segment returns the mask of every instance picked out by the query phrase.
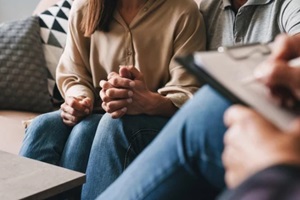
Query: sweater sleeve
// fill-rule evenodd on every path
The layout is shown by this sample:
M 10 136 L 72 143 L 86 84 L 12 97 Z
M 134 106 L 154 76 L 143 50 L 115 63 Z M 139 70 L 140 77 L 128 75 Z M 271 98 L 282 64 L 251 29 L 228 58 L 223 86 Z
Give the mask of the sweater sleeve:
M 78 0 L 73 3 L 69 19 L 69 28 L 66 45 L 57 68 L 56 75 L 56 79 L 58 87 L 63 97 L 70 96 L 77 97 L 82 96 L 91 98 L 93 103 L 95 99 L 95 90 L 93 86 L 91 71 L 90 69 L 89 58 L 90 38 L 84 37 L 84 34 L 80 26 L 83 15 L 83 10 L 85 5 L 84 1 Z
M 187 11 L 180 16 L 177 25 L 174 41 L 173 47 L 174 47 L 173 51 L 174 53 L 169 67 L 169 71 L 171 79 L 164 87 L 159 89 L 158 92 L 163 95 L 170 99 L 176 107 L 181 107 L 186 101 L 192 97 L 194 92 L 201 86 L 194 76 L 190 74 L 180 65 L 174 59 L 179 56 L 183 56 L 194 52 L 204 50 L 206 45 L 205 25 L 202 16 L 199 11 L 197 6 L 194 6 L 191 10 Z

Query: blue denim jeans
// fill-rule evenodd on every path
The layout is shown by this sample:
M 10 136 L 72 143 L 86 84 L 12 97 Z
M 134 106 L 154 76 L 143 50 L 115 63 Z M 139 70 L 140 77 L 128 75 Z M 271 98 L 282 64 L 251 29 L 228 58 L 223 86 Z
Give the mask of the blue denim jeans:
M 162 129 L 164 125 L 168 122 L 169 118 L 156 116 L 140 115 L 134 116 L 126 115 L 119 119 L 112 119 L 109 114 L 105 114 L 102 118 L 98 126 L 95 137 L 93 142 L 86 173 L 86 184 L 84 184 L 82 191 L 82 199 L 87 200 L 93 200 L 101 193 L 112 183 L 117 179 L 124 170 L 137 156 L 156 136 Z
M 112 183 L 137 156 L 154 138 L 161 130 L 170 118 L 143 115 L 131 116 L 124 116 L 119 119 L 112 119 L 109 114 L 94 114 L 86 118 L 72 128 L 64 124 L 60 116 L 60 112 L 56 111 L 42 115 L 33 120 L 32 124 L 28 128 L 20 151 L 20 155 L 81 172 L 86 172 L 87 180 L 82 192 L 82 199 L 94 199 Z M 77 195 L 80 189 L 72 191 L 72 196 Z
M 223 120 L 224 111 L 230 106 L 230 102 L 225 99 L 208 86 L 205 86 L 196 93 L 195 97 L 184 105 L 169 122 L 151 144 L 145 149 L 116 181 L 105 191 L 98 197 L 98 200 L 137 200 L 141 199 L 146 200 L 156 200 L 161 199 L 165 200 L 186 199 L 192 199 L 193 195 L 197 199 L 214 199 L 225 186 L 224 179 L 224 169 L 221 160 L 221 154 L 223 150 L 223 136 L 226 130 Z M 195 192 L 190 192 L 192 188 Z M 115 162 L 113 159 L 109 162 Z
M 23 156 L 60 166 L 70 169 L 82 172 L 85 172 L 92 144 L 97 127 L 102 115 L 100 114 L 94 114 L 87 117 L 81 121 L 75 126 L 71 127 L 64 124 L 60 116 L 60 111 L 53 112 L 41 115 L 34 119 L 26 131 L 25 137 L 19 154 Z

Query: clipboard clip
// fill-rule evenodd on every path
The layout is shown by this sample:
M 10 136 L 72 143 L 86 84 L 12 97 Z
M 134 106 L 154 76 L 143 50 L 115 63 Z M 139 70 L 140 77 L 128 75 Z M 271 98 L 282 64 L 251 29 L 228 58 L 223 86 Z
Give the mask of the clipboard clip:
M 253 56 L 265 56 L 270 54 L 271 52 L 271 50 L 268 44 L 270 43 L 252 43 L 250 44 L 240 45 L 227 47 L 223 46 L 220 47 L 216 50 L 220 53 L 225 53 L 230 57 L 235 60 L 241 60 L 246 59 Z

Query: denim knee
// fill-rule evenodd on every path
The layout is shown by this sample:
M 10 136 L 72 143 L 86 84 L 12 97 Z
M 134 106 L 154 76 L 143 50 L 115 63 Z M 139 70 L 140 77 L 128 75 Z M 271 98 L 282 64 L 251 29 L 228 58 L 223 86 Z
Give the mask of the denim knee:
M 26 130 L 26 132 L 21 149 L 19 154 L 23 156 L 28 157 L 39 160 L 54 164 L 57 164 L 59 157 L 60 153 L 61 153 L 65 143 L 72 128 L 64 124 L 60 116 L 60 111 L 54 111 L 56 112 L 47 113 L 39 116 L 35 118 Z M 56 156 L 55 160 L 51 159 Z
M 230 101 L 225 98 L 209 86 L 204 86 L 195 96 L 186 110 L 190 111 L 187 117 L 184 125 L 185 129 L 182 133 L 182 138 L 184 138 L 187 157 L 192 166 L 197 166 L 197 171 L 202 174 L 215 186 L 220 188 L 224 187 L 224 170 L 221 158 L 224 146 L 223 143 L 223 138 L 226 131 L 226 127 L 223 121 L 223 116 L 226 109 L 231 105 Z
M 117 119 L 113 119 L 109 114 L 104 114 L 99 123 L 94 140 L 93 145 L 93 149 L 97 148 L 102 151 L 105 151 L 109 154 L 117 154 L 124 159 L 123 167 L 126 168 L 133 159 L 153 140 L 167 122 L 168 118 L 153 116 L 142 115 L 134 116 L 126 115 L 121 118 Z
M 27 145 L 26 144 L 34 142 L 37 142 L 41 140 L 45 137 L 48 137 L 48 134 L 45 133 L 56 128 L 57 127 L 65 127 L 62 120 L 60 116 L 60 112 L 59 111 L 55 111 L 55 112 L 48 113 L 40 115 L 33 119 L 31 123 L 25 131 L 25 136 L 23 142 L 23 147 Z
M 126 115 L 118 119 L 113 119 L 109 114 L 105 114 L 101 119 L 96 132 L 89 159 L 87 170 L 87 178 L 89 181 L 84 185 L 82 195 L 83 199 L 94 199 L 110 185 L 138 155 L 153 139 L 167 122 L 168 118 L 144 115 L 132 116 Z
M 91 148 L 96 131 L 97 127 L 102 115 L 100 114 L 92 114 L 81 121 L 75 126 L 73 128 L 69 136 L 64 148 L 60 163 L 60 166 L 78 171 L 85 172 L 88 161 Z
M 26 130 L 26 134 L 28 132 L 32 133 L 33 132 L 43 132 L 44 130 L 52 128 L 53 125 L 59 125 L 59 124 L 63 125 L 63 122 L 60 116 L 60 111 L 55 111 L 53 112 L 42 114 L 34 118 L 31 123 Z
M 223 115 L 225 111 L 231 104 L 228 100 L 219 94 L 213 89 L 206 85 L 201 88 L 195 95 L 193 99 L 189 100 L 176 114 L 170 121 L 161 134 L 166 135 L 176 135 L 177 145 L 177 150 L 179 155 L 180 161 L 191 174 L 203 174 L 207 180 L 215 186 L 222 188 L 224 185 L 224 170 L 221 159 L 221 155 L 223 150 L 223 136 L 226 130 L 226 128 L 223 122 Z

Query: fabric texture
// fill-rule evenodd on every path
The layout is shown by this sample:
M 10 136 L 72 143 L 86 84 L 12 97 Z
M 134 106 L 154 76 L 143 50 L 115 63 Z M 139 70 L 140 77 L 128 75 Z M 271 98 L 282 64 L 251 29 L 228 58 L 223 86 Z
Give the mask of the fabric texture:
M 86 179 L 88 180 L 83 186 L 81 198 L 84 199 L 94 199 L 106 189 L 109 185 L 113 183 L 130 164 L 158 134 L 165 124 L 168 122 L 169 118 L 157 116 L 141 115 L 125 115 L 121 118 L 117 119 L 113 119 L 109 113 L 104 114 L 99 123 L 92 146 L 86 172 Z
M 53 109 L 47 88 L 47 71 L 44 56 L 42 52 L 42 45 L 39 39 L 39 28 L 38 19 L 35 17 L 30 17 L 26 19 L 0 24 L 0 89 L 1 93 L 0 98 L 0 109 L 20 110 L 34 112 L 46 112 Z
M 85 118 L 73 127 L 71 127 L 63 123 L 60 116 L 61 111 L 54 111 L 37 116 L 27 128 L 23 143 L 19 153 L 20 155 L 55 165 L 57 165 L 80 172 L 85 172 L 89 156 L 90 150 L 98 124 L 102 116 L 101 114 L 94 114 Z M 70 154 L 70 149 L 73 152 Z
M 295 200 L 299 199 L 300 195 L 300 169 L 299 165 L 294 165 L 282 164 L 280 165 L 275 165 L 258 172 L 250 177 L 241 184 L 236 188 L 232 190 L 228 190 L 223 193 L 217 200 L 277 200 Z
M 63 101 L 62 97 L 57 89 L 55 82 L 56 68 L 63 51 L 66 41 L 66 37 L 68 30 L 68 18 L 71 7 L 73 0 L 61 0 L 40 14 L 39 15 L 40 22 L 41 32 L 40 32 L 43 44 L 43 49 L 48 70 L 49 70 L 48 83 L 48 89 L 54 103 L 59 103 Z
M 280 33 L 286 33 L 291 35 L 299 33 L 300 25 L 300 0 L 257 0 L 249 1 L 235 13 L 229 0 L 202 0 L 200 4 L 200 10 L 203 15 L 205 21 L 207 34 L 207 48 L 211 50 L 216 49 L 221 45 L 226 46 L 239 45 L 258 42 L 265 43 L 273 41 L 276 36 Z
M 210 87 L 204 86 L 195 95 L 193 99 L 189 101 L 174 115 L 155 139 L 151 143 L 129 166 L 120 177 L 109 186 L 100 196 L 97 200 L 117 200 L 121 199 L 128 200 L 152 200 L 156 199 L 171 200 L 180 200 L 184 199 L 193 200 L 195 199 L 202 200 L 214 199 L 225 185 L 224 178 L 224 170 L 221 159 L 221 153 L 223 150 L 223 136 L 226 130 L 224 123 L 214 123 L 223 121 L 223 115 L 226 109 L 231 105 L 229 101 L 221 96 L 214 90 Z M 89 162 L 89 168 L 96 170 L 98 165 L 90 166 L 94 162 Z M 99 151 L 92 151 L 91 156 Z M 100 184 L 93 184 L 96 189 Z M 97 160 L 101 161 L 100 155 Z M 90 182 L 83 187 L 87 187 Z
M 174 60 L 175 57 L 193 52 L 199 50 L 204 50 L 205 44 L 205 30 L 203 20 L 199 12 L 195 2 L 191 0 L 187 1 L 177 0 L 169 1 L 163 0 L 147 1 L 135 17 L 129 27 L 117 11 L 114 14 L 109 33 L 101 31 L 97 31 L 89 38 L 85 37 L 80 27 L 85 7 L 85 0 L 78 0 L 73 3 L 69 20 L 70 24 L 69 29 L 70 33 L 67 39 L 67 47 L 64 51 L 57 69 L 57 84 L 62 94 L 66 96 L 86 96 L 97 101 L 94 105 L 101 106 L 99 94 L 100 87 L 99 82 L 107 79 L 107 74 L 112 71 L 119 72 L 119 65 L 132 65 L 142 72 L 147 86 L 150 91 L 157 92 L 171 100 L 175 106 L 179 107 L 187 100 L 192 97 L 193 93 L 200 87 L 198 81 Z

